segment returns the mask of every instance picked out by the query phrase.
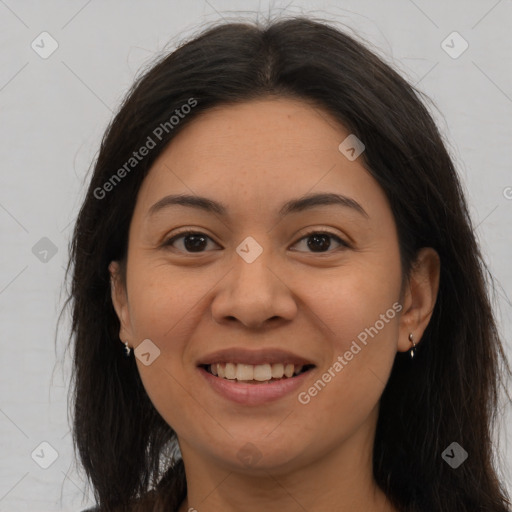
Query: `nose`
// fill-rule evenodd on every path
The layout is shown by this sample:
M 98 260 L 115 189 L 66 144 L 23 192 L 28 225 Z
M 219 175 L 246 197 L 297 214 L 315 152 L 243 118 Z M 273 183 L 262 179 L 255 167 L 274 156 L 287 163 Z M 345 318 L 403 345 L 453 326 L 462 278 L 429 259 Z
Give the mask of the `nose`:
M 262 329 L 271 324 L 275 325 L 292 320 L 297 312 L 297 306 L 293 291 L 284 274 L 280 269 L 276 261 L 269 252 L 264 250 L 253 262 L 249 263 L 237 254 L 234 258 L 233 268 L 220 282 L 211 306 L 213 319 L 220 324 L 239 322 L 246 327 L 252 329 Z

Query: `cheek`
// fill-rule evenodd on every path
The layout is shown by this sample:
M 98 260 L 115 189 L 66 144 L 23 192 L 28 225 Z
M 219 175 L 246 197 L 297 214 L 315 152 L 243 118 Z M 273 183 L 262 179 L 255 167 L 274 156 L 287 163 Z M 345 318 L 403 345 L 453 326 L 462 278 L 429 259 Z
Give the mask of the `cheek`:
M 198 278 L 197 274 L 188 271 L 186 275 L 178 270 L 169 271 L 169 265 L 142 265 L 132 267 L 132 277 L 129 283 L 130 315 L 136 346 L 148 338 L 158 349 L 158 356 L 148 367 L 136 358 L 137 367 L 145 389 L 158 412 L 172 425 L 179 424 L 181 413 L 176 415 L 174 411 L 182 411 L 190 406 L 190 392 L 186 389 L 190 371 L 190 358 L 187 351 L 188 343 L 200 321 L 202 303 L 206 292 L 214 286 L 215 282 L 211 277 Z
M 344 302 L 345 309 L 332 329 L 336 334 L 325 346 L 325 350 L 330 356 L 315 378 L 310 380 L 307 386 L 299 390 L 297 411 L 303 430 L 318 433 L 316 449 L 327 450 L 341 438 L 347 439 L 364 423 L 378 404 L 390 374 L 396 353 L 396 342 L 398 334 L 398 312 L 400 306 L 397 302 L 393 303 L 378 296 L 371 298 L 374 302 L 370 304 L 370 297 L 363 294 L 360 299 L 353 296 L 351 301 Z
M 166 349 L 173 349 L 178 347 L 169 346 L 169 340 L 177 340 L 181 339 L 187 327 L 194 322 L 194 316 L 200 308 L 200 303 L 207 289 L 211 288 L 213 281 L 210 285 L 208 280 L 198 279 L 197 275 L 189 271 L 186 275 L 178 271 L 169 269 L 169 265 L 162 265 L 153 267 L 149 266 L 134 268 L 133 277 L 129 291 L 130 300 L 130 316 L 135 334 L 139 339 L 149 338 Z
M 311 301 L 311 306 L 326 326 L 323 352 L 327 355 L 323 369 L 314 386 L 304 390 L 303 403 L 310 400 L 306 407 L 327 416 L 334 422 L 347 421 L 345 414 L 349 411 L 351 416 L 366 416 L 377 403 L 389 376 L 397 350 L 399 318 L 402 307 L 399 302 L 401 277 L 399 264 L 392 257 L 388 259 L 381 258 L 379 263 L 372 261 L 365 266 L 361 257 L 360 264 L 351 266 L 326 279 L 320 294 Z
M 381 339 L 394 338 L 389 325 L 397 322 L 398 316 L 401 281 L 401 271 L 398 256 L 392 253 L 387 256 L 375 253 L 354 256 L 350 264 L 334 269 L 316 281 L 312 280 L 309 305 L 323 321 L 333 346 L 339 353 L 349 349 L 350 343 L 360 335 L 364 342 L 365 333 L 370 328 L 377 338 L 373 328 L 377 324 L 378 335 Z M 309 295 L 305 289 L 305 296 Z
M 129 293 L 131 294 L 130 313 L 136 346 L 144 340 L 149 339 L 158 349 L 158 355 L 149 365 L 145 365 L 142 358 L 136 358 L 136 362 L 143 385 L 154 407 L 170 426 L 179 430 L 184 410 L 191 407 L 190 393 L 187 389 L 187 371 L 185 358 L 187 342 L 193 325 L 197 305 L 203 294 L 178 276 L 162 266 L 156 267 L 147 266 L 138 273 L 135 267 Z

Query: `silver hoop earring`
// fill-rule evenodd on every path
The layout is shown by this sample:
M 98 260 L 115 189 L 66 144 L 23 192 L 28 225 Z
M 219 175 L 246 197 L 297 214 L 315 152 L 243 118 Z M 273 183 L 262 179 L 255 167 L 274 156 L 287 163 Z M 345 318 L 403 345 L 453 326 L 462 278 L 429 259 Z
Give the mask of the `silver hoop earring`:
M 413 346 L 410 350 L 410 355 L 411 359 L 414 358 L 416 349 L 416 345 L 414 341 L 414 337 L 412 333 L 410 333 L 408 337 L 409 341 L 411 342 Z
M 129 347 L 128 342 L 124 342 L 125 346 L 124 348 L 125 352 L 124 353 L 125 357 L 129 357 L 131 352 L 131 348 Z

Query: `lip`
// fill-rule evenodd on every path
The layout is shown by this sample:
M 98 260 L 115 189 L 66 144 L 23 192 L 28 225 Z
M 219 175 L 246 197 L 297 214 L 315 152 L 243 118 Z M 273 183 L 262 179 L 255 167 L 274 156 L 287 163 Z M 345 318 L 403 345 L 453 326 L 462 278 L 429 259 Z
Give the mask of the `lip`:
M 314 365 L 315 363 L 291 352 L 276 348 L 272 348 L 261 350 L 250 350 L 234 347 L 213 352 L 203 357 L 196 362 L 197 366 L 221 363 L 234 363 L 255 365 L 268 364 L 274 364 L 278 363 L 300 365 Z
M 278 400 L 298 390 L 304 383 L 315 367 L 295 377 L 281 379 L 267 383 L 253 384 L 238 383 L 236 380 L 229 380 L 215 376 L 202 367 L 197 367 L 200 373 L 211 388 L 218 394 L 227 399 L 239 404 L 251 406 L 259 405 Z

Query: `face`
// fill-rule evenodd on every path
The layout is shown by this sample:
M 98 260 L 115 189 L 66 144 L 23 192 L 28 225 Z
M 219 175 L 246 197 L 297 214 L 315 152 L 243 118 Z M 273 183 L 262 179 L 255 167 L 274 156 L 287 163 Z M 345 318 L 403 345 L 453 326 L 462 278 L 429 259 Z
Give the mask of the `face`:
M 360 157 L 351 161 L 337 147 L 350 134 L 324 111 L 297 100 L 267 99 L 207 111 L 180 132 L 154 163 L 139 192 L 129 232 L 126 283 L 117 280 L 112 298 L 121 322 L 120 338 L 135 348 L 137 366 L 147 393 L 156 409 L 177 434 L 184 458 L 193 452 L 227 469 L 242 471 L 257 463 L 259 468 L 285 471 L 347 448 L 351 438 L 368 438 L 376 421 L 379 401 L 397 352 L 409 349 L 407 318 L 409 295 L 403 292 L 398 240 L 394 219 L 384 192 L 363 166 Z M 173 203 L 167 196 L 187 194 L 220 204 L 217 210 Z M 317 201 L 293 202 L 318 195 Z M 114 276 L 118 266 L 110 265 Z

